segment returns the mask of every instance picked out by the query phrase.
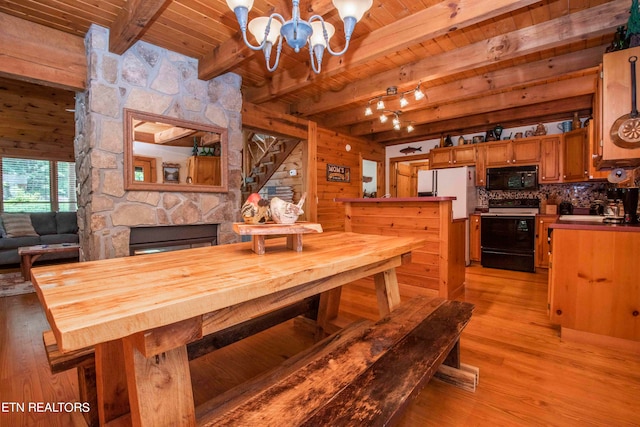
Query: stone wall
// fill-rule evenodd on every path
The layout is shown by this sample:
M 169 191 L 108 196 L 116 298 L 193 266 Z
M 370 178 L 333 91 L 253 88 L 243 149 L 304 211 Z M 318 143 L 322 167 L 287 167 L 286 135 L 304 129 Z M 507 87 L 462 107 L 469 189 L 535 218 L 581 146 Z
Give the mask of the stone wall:
M 202 81 L 197 78 L 197 60 L 139 41 L 121 56 L 108 52 L 109 33 L 107 29 L 93 25 L 85 37 L 88 61 L 88 80 L 86 92 L 76 94 L 76 137 L 75 144 L 78 185 L 78 214 L 82 261 L 128 256 L 130 227 L 214 223 L 219 224 L 219 244 L 239 241 L 232 229 L 232 223 L 240 219 L 241 150 L 242 146 L 240 76 L 229 73 L 208 81 Z M 216 193 L 125 191 L 123 164 L 124 149 L 123 108 L 144 111 L 227 128 L 229 148 L 229 192 Z

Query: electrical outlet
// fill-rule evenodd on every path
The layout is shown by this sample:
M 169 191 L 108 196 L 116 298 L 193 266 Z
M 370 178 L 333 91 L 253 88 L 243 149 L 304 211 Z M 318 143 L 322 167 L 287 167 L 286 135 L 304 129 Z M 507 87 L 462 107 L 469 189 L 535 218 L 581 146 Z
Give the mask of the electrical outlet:
M 289 175 L 292 176 L 297 176 L 297 170 L 295 169 L 293 169 L 289 171 Z

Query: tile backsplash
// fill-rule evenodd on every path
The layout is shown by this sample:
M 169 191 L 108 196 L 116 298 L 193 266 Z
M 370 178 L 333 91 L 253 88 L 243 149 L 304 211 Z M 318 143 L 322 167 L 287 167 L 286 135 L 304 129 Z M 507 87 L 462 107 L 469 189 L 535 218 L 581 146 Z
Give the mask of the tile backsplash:
M 606 201 L 606 190 L 609 188 L 615 188 L 615 185 L 607 182 L 580 182 L 582 183 L 564 184 L 554 184 L 540 185 L 538 190 L 534 191 L 489 191 L 482 187 L 478 187 L 478 204 L 484 207 L 488 206 L 488 199 L 519 198 L 539 198 L 542 205 L 548 201 L 563 202 L 570 202 L 576 207 L 583 207 L 588 208 L 594 201 L 599 200 Z

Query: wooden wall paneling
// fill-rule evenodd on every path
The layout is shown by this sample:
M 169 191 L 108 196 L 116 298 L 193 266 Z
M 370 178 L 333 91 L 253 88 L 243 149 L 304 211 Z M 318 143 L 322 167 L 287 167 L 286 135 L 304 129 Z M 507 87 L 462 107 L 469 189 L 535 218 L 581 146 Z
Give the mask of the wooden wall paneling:
M 316 167 L 318 184 L 318 220 L 326 231 L 343 231 L 345 226 L 345 214 L 343 204 L 334 202 L 334 198 L 359 198 L 362 194 L 362 181 L 361 158 L 384 163 L 384 146 L 369 144 L 366 140 L 359 138 L 337 133 L 323 128 L 318 128 L 318 146 Z M 350 182 L 327 182 L 326 171 L 327 164 L 332 164 L 350 167 Z M 377 177 L 384 182 L 384 177 Z M 348 144 L 351 150 L 345 149 Z
M 318 222 L 318 177 L 316 173 L 317 154 L 318 140 L 318 128 L 315 122 L 309 121 L 307 124 L 307 139 L 306 144 L 303 144 L 303 187 L 307 192 L 307 217 L 310 222 Z
M 74 92 L 50 87 L 46 88 L 36 84 L 0 77 L 0 96 L 2 100 L 0 107 L 0 155 L 7 157 L 28 158 L 46 160 L 74 161 L 74 150 L 73 143 L 75 135 L 74 113 L 71 111 L 75 106 Z

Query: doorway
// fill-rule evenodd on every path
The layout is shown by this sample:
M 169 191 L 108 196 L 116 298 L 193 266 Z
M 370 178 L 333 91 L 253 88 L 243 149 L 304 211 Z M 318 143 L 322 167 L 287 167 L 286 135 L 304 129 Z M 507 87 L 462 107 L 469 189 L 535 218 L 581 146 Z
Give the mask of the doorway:
M 390 182 L 389 184 L 391 197 L 417 197 L 417 170 L 429 170 L 428 154 L 412 156 L 398 158 L 389 158 Z
M 376 161 L 364 159 L 362 161 L 362 198 L 374 198 L 382 196 L 381 180 L 380 179 L 381 163 Z

